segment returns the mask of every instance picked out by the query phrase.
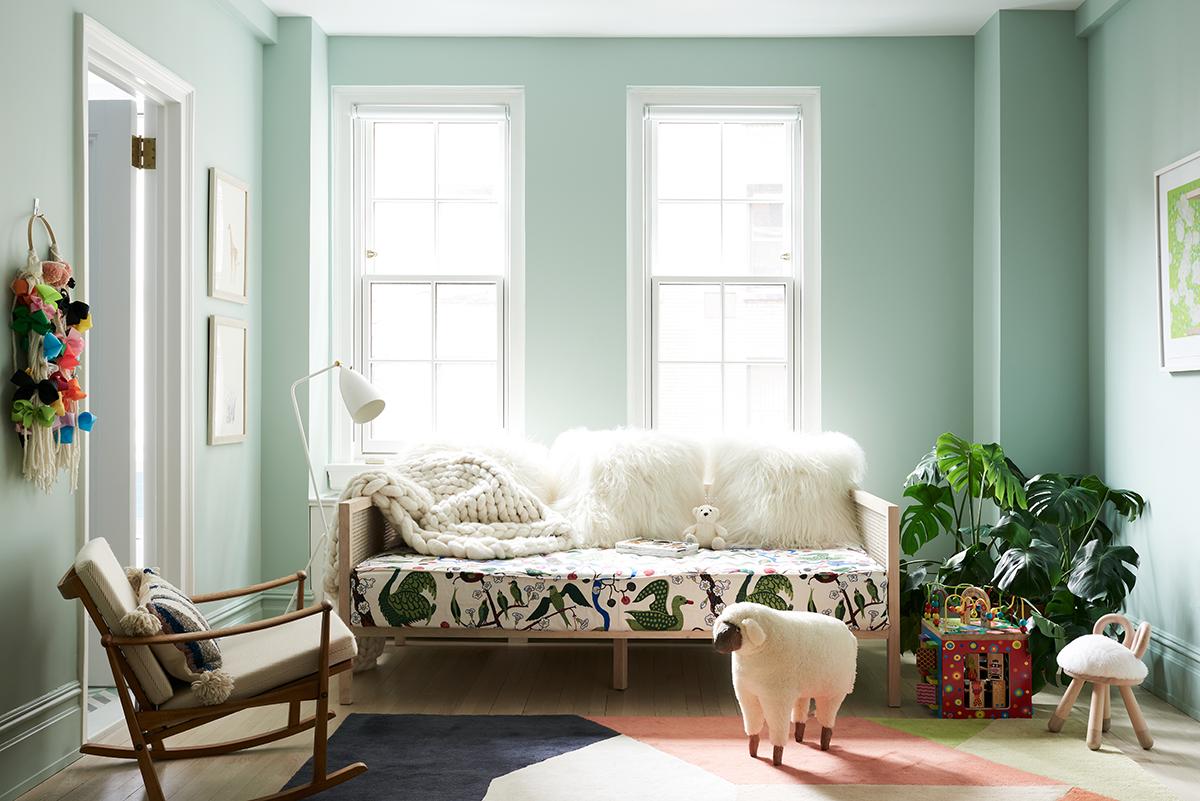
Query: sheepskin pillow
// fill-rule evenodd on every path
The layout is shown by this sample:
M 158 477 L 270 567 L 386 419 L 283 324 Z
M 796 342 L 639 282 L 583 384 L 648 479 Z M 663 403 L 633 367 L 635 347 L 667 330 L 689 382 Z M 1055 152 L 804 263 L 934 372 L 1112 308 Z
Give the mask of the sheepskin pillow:
M 745 437 L 716 439 L 711 445 L 712 502 L 721 509 L 721 522 L 728 531 L 727 541 L 734 546 L 780 548 L 814 548 L 862 546 L 862 538 L 858 528 L 851 494 L 865 474 L 865 456 L 857 442 L 841 433 L 815 434 L 786 434 L 760 440 Z
M 551 448 L 550 457 L 556 480 L 556 500 L 551 506 L 565 516 L 579 533 L 584 547 L 612 547 L 618 541 L 633 537 L 680 539 L 685 528 L 694 522 L 691 509 L 703 499 L 704 448 L 698 441 L 662 432 L 633 429 L 594 431 L 576 429 L 562 433 Z
M 208 631 L 210 626 L 200 611 L 185 594 L 163 579 L 151 568 L 127 568 L 127 574 L 138 601 L 138 606 L 122 618 L 121 627 L 131 636 L 147 636 Z M 181 643 L 157 644 L 150 646 L 164 669 L 170 676 L 190 683 L 203 705 L 223 704 L 233 690 L 233 680 L 222 668 L 221 652 L 216 639 Z

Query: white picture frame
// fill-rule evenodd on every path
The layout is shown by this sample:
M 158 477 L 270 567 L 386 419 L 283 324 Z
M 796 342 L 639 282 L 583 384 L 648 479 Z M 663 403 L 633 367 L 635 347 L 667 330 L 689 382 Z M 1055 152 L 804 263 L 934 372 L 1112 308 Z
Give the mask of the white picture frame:
M 247 437 L 247 394 L 248 326 L 246 321 L 211 314 L 209 318 L 209 408 L 208 445 L 220 445 L 244 441 Z
M 1189 256 L 1189 251 L 1200 253 L 1200 150 L 1157 171 L 1155 177 L 1156 240 L 1157 248 L 1157 293 L 1159 341 L 1159 365 L 1162 370 L 1173 373 L 1200 370 L 1200 257 Z
M 243 181 L 216 168 L 209 168 L 209 234 L 208 239 L 209 295 L 214 298 L 244 304 L 248 302 L 248 241 L 250 201 L 248 185 Z

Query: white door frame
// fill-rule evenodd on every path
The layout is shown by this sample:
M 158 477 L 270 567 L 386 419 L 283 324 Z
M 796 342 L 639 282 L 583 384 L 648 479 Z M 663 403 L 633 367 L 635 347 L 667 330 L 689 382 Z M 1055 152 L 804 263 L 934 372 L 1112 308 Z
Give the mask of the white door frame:
M 83 265 L 76 278 L 80 298 L 88 298 L 89 263 L 88 244 L 88 74 L 91 70 L 120 85 L 133 87 L 162 107 L 156 165 L 160 179 L 160 230 L 155 253 L 148 253 L 148 261 L 168 268 L 158 275 L 156 294 L 147 304 L 159 310 L 161 319 L 177 323 L 161 327 L 152 338 L 156 344 L 146 355 L 154 374 L 162 379 L 159 397 L 166 399 L 154 415 L 151 441 L 155 451 L 153 461 L 162 475 L 155 507 L 154 531 L 158 537 L 157 562 L 185 593 L 193 593 L 193 327 L 194 116 L 195 90 L 187 83 L 83 13 L 77 16 L 77 122 L 76 227 L 78 263 Z M 86 457 L 81 470 L 76 505 L 78 547 L 89 540 L 89 485 Z M 79 659 L 85 727 L 87 699 L 87 619 L 81 614 Z M 80 369 L 86 382 L 86 360 Z

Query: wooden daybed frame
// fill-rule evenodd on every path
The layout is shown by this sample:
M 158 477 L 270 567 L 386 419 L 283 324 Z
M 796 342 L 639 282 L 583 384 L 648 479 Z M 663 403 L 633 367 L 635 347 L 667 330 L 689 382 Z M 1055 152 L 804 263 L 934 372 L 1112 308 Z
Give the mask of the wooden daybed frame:
M 623 691 L 628 685 L 628 643 L 630 639 L 710 639 L 709 631 L 658 632 L 652 631 L 532 631 L 510 632 L 500 629 L 358 626 L 351 625 L 350 602 L 350 573 L 362 562 L 387 550 L 389 543 L 395 542 L 388 524 L 369 498 L 359 497 L 340 501 L 338 505 L 338 613 L 357 637 L 393 638 L 398 645 L 410 638 L 490 638 L 522 643 L 529 638 L 558 639 L 607 639 L 613 642 L 613 688 Z M 888 625 L 875 631 L 854 630 L 859 639 L 887 639 L 887 697 L 889 707 L 900 706 L 899 506 L 863 491 L 854 491 L 853 496 L 859 525 L 867 554 L 886 568 Z M 337 677 L 340 703 L 353 704 L 353 672 L 344 672 Z

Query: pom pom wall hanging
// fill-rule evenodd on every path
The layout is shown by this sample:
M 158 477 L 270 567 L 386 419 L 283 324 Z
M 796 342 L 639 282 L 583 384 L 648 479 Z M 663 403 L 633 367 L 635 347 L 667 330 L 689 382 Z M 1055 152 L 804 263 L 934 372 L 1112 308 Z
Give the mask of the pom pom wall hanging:
M 9 418 L 23 445 L 23 477 L 50 493 L 61 472 L 67 472 L 72 493 L 76 489 L 80 456 L 80 438 L 76 433 L 90 431 L 96 419 L 79 405 L 87 397 L 76 376 L 85 344 L 83 333 L 91 327 L 91 315 L 87 304 L 71 298 L 75 283 L 70 265 L 61 258 L 54 232 L 44 214 L 34 213 L 27 225 L 28 256 L 11 285 L 13 296 L 10 323 L 14 372 L 9 382 L 15 386 Z M 42 260 L 34 249 L 34 221 L 40 222 L 49 237 L 48 259 Z

